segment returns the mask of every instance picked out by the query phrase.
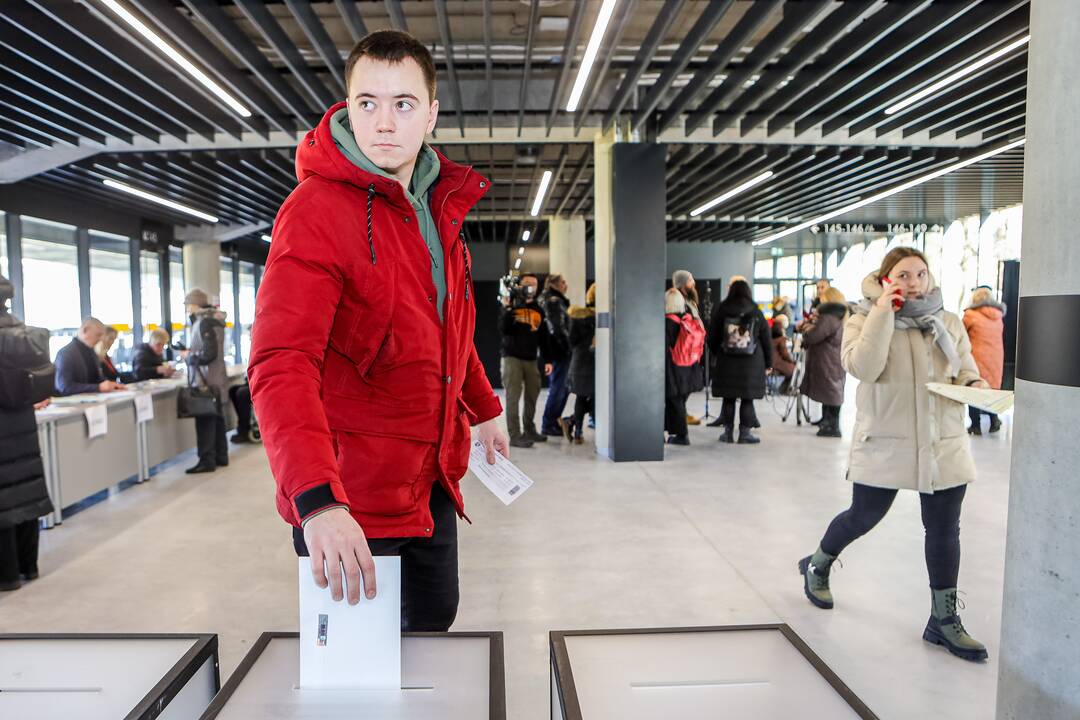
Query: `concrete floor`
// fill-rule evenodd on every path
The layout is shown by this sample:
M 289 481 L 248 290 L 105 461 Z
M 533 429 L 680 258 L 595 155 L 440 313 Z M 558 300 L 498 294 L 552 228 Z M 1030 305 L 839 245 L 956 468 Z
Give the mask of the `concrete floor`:
M 757 447 L 719 445 L 713 428 L 692 428 L 692 447 L 669 447 L 665 463 L 614 464 L 595 456 L 590 446 L 572 447 L 558 439 L 513 457 L 537 483 L 520 501 L 506 509 L 471 476 L 464 485 L 472 526 L 461 525 L 461 608 L 454 630 L 502 630 L 505 635 L 509 718 L 524 720 L 549 718 L 548 630 L 562 629 L 710 625 L 786 621 L 880 717 L 893 720 L 941 716 L 956 720 L 993 718 L 1001 608 L 1011 418 L 1001 434 L 972 440 L 981 479 L 969 492 L 963 514 L 965 625 L 990 647 L 990 663 L 968 664 L 920 641 L 929 604 L 917 496 L 903 492 L 883 524 L 847 551 L 832 580 L 838 606 L 832 612 L 815 609 L 803 597 L 795 561 L 812 551 L 831 516 L 846 506 L 851 488 L 843 479 L 847 441 L 815 438 L 812 429 L 783 422 L 766 402 L 759 406 L 764 443 Z M 274 511 L 274 487 L 261 446 L 235 449 L 231 466 L 217 474 L 188 477 L 181 472 L 192 458 L 182 458 L 147 483 L 117 494 L 42 535 L 41 579 L 0 598 L 0 632 L 215 632 L 220 637 L 223 682 L 263 630 L 296 630 L 296 565 L 288 530 Z M 691 399 L 691 411 L 701 414 L 704 395 Z

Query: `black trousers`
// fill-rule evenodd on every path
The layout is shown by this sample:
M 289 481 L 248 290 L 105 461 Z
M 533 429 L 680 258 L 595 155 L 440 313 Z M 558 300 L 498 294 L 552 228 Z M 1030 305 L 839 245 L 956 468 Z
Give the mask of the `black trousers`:
M 681 395 L 665 398 L 665 431 L 671 435 L 680 436 L 688 436 L 687 414 L 686 405 L 687 396 Z
M 957 587 L 961 553 L 959 522 L 962 504 L 966 491 L 966 484 L 957 487 L 929 494 L 920 493 L 922 519 L 925 531 L 925 557 L 931 588 L 939 590 Z M 868 532 L 884 518 L 896 497 L 897 490 L 872 487 L 855 483 L 853 487 L 853 495 L 851 507 L 834 518 L 821 541 L 821 549 L 830 555 L 838 555 L 852 542 Z
M 584 419 L 586 414 L 591 416 L 594 415 L 594 396 L 585 397 L 577 395 L 575 401 L 573 420 L 574 437 L 583 437 Z
M 822 405 L 822 423 L 839 429 L 840 420 L 841 406 L 837 405 Z
M 971 427 L 976 428 L 981 428 L 981 415 L 986 415 L 990 418 L 990 422 L 993 423 L 998 420 L 998 415 L 990 412 L 983 411 L 973 406 L 969 406 L 969 417 L 971 421 Z
M 37 564 L 40 526 L 37 518 L 0 529 L 0 584 L 10 584 L 19 580 L 21 575 L 29 575 L 38 573 Z
M 223 414 L 214 416 L 195 417 L 197 444 L 197 450 L 200 464 L 215 466 L 228 464 L 228 445 L 226 437 L 225 420 Z
M 731 398 L 724 398 L 722 405 L 720 419 L 722 425 L 728 426 L 733 428 L 735 419 L 736 402 L 739 402 L 740 428 L 752 429 L 759 426 L 758 420 L 752 399 L 743 399 L 739 400 Z
M 459 600 L 457 516 L 452 500 L 436 481 L 432 490 L 430 504 L 435 531 L 431 537 L 368 539 L 368 545 L 373 556 L 400 556 L 402 577 L 401 600 L 402 631 L 421 632 L 446 632 L 455 621 Z M 302 529 L 293 527 L 294 547 L 299 557 L 309 556 Z
M 251 425 L 252 406 L 250 388 L 248 384 L 233 386 L 229 388 L 229 395 L 237 416 L 237 426 L 236 430 L 238 434 L 245 435 L 250 431 Z

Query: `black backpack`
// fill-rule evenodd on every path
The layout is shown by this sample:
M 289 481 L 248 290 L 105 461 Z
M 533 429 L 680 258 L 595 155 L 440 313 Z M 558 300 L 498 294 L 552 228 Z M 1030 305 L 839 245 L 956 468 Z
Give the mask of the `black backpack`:
M 721 319 L 721 350 L 728 355 L 754 355 L 758 345 L 758 318 L 756 313 L 751 312 L 738 316 L 726 316 Z
M 54 390 L 55 368 L 49 360 L 48 343 L 49 334 L 47 330 L 19 325 L 0 326 L 0 409 L 18 410 L 42 401 L 51 396 Z

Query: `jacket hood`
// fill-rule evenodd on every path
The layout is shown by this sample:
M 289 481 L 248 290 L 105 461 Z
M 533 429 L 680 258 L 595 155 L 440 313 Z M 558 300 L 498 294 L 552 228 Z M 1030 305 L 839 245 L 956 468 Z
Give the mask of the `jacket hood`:
M 194 315 L 195 319 L 210 318 L 215 319 L 223 323 L 224 323 L 227 316 L 226 312 L 212 306 L 208 306 L 200 309 Z
M 333 126 L 337 112 L 348 109 L 345 101 L 333 105 L 325 114 L 317 126 L 307 132 L 297 148 L 295 164 L 297 179 L 301 183 L 309 177 L 318 176 L 328 180 L 350 184 L 364 190 L 374 189 L 375 192 L 392 200 L 399 199 L 401 203 L 407 203 L 402 186 L 398 181 L 373 165 L 366 169 L 347 157 L 335 140 Z M 435 172 L 424 178 L 427 188 L 437 180 L 461 180 L 471 170 L 446 159 L 441 153 L 425 144 L 423 148 L 433 156 L 425 166 L 437 168 Z M 418 162 L 418 168 L 426 164 Z M 481 187 L 487 187 L 486 181 Z M 339 138 L 343 137 L 339 130 Z
M 586 319 L 595 317 L 596 312 L 594 307 L 585 307 L 573 305 L 568 309 L 568 316 L 572 319 Z
M 823 303 L 818 306 L 817 311 L 819 314 L 826 315 L 832 315 L 841 319 L 845 318 L 848 313 L 848 308 L 846 304 L 840 303 Z
M 1006 306 L 1000 302 L 994 301 L 968 307 L 966 311 L 980 314 L 992 320 L 1000 320 L 1006 313 Z
M 864 298 L 873 303 L 882 295 L 884 289 L 879 281 L 879 272 L 875 270 L 866 276 L 862 282 L 861 288 Z M 935 277 L 932 272 L 929 275 L 928 293 L 938 287 Z

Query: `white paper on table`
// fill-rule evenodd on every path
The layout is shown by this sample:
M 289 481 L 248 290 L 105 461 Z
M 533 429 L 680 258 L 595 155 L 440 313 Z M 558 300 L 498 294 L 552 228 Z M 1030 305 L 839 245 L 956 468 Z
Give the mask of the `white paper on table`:
M 983 411 L 995 414 L 1000 414 L 1013 407 L 1014 393 L 1010 391 L 979 388 L 954 385 L 943 383 L 927 383 L 926 387 L 933 393 L 948 398 L 957 402 L 975 407 Z
M 108 428 L 108 408 L 105 404 L 86 407 L 84 411 L 88 427 L 88 438 L 92 439 L 107 434 Z
M 151 393 L 147 392 L 135 394 L 134 402 L 136 413 L 136 422 L 141 423 L 149 421 L 154 418 L 153 397 Z
M 349 605 L 346 592 L 343 600 L 334 602 L 329 588 L 319 588 L 314 581 L 309 557 L 300 557 L 299 563 L 300 687 L 306 689 L 352 689 L 401 691 L 401 566 L 399 557 L 376 557 L 377 597 L 369 601 L 361 591 L 359 605 Z
M 510 504 L 519 497 L 533 485 L 533 481 L 511 462 L 500 454 L 496 452 L 496 462 L 493 466 L 487 462 L 487 453 L 481 441 L 474 440 L 470 454 L 469 469 L 490 491 L 506 505 Z

